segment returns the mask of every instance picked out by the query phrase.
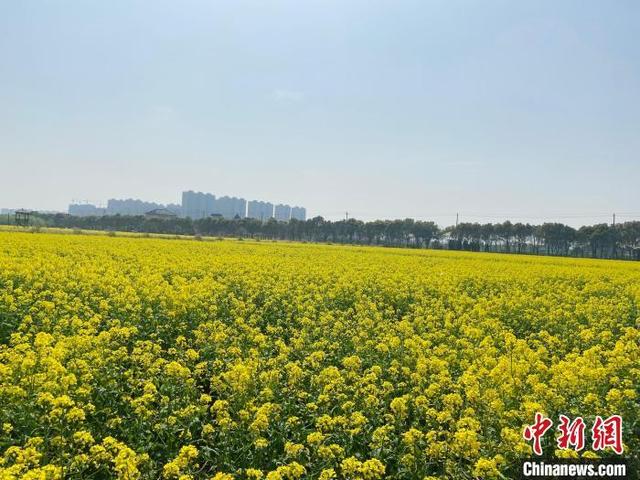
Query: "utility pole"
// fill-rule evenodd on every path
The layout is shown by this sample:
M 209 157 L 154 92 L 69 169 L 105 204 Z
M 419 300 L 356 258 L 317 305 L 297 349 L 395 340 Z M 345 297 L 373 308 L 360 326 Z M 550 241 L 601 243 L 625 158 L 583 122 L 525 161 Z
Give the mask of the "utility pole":
M 616 215 L 617 214 L 613 213 L 613 217 L 612 226 L 615 227 L 616 223 Z
M 349 215 L 348 211 L 346 212 L 345 213 L 345 221 L 348 221 L 349 217 Z
M 456 215 L 456 221 L 455 225 L 457 229 L 458 226 L 459 215 L 457 212 Z

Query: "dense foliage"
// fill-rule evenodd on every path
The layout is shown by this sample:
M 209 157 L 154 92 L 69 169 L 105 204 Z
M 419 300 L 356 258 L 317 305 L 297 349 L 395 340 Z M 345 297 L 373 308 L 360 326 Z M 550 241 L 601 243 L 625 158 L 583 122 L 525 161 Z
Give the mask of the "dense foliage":
M 204 241 L 116 238 L 104 236 L 1 233 L 0 242 L 0 478 L 262 479 L 494 478 L 513 475 L 517 459 L 531 452 L 521 433 L 538 410 L 555 419 L 561 413 L 591 422 L 595 415 L 622 415 L 626 454 L 635 462 L 640 448 L 638 397 L 640 381 L 640 265 L 628 262 L 532 257 L 454 252 L 241 241 Z M 554 455 L 554 435 L 544 439 L 544 451 Z
M 506 222 L 493 224 L 463 223 L 442 229 L 433 222 L 408 219 L 364 222 L 354 219 L 339 221 L 330 221 L 317 217 L 304 221 L 279 222 L 272 220 L 265 222 L 253 219 L 227 219 L 216 217 L 194 220 L 187 218 L 158 219 L 141 216 L 125 216 L 77 217 L 66 215 L 39 215 L 33 221 L 38 225 L 55 227 L 137 232 L 273 239 L 296 241 L 329 242 L 363 245 L 373 245 L 477 251 L 538 254 L 565 256 L 640 260 L 640 221 L 627 222 L 614 225 L 602 224 L 575 229 L 560 223 L 546 223 L 539 225 Z

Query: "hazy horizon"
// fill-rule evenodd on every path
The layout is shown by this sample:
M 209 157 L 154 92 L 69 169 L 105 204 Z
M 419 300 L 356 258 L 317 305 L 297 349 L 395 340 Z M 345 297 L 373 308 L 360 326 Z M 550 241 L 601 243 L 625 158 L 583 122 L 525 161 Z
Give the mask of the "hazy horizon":
M 4 182 L 0 192 L 0 207 L 66 211 L 72 199 L 106 203 L 108 198 L 134 198 L 161 203 L 178 203 L 183 189 L 307 207 L 307 217 L 375 219 L 411 217 L 451 225 L 459 211 L 461 221 L 560 221 L 574 226 L 610 222 L 614 211 L 619 222 L 640 218 L 640 47 L 636 32 L 640 14 L 638 2 L 484 2 L 244 1 L 35 2 L 27 0 L 0 5 L 0 166 Z

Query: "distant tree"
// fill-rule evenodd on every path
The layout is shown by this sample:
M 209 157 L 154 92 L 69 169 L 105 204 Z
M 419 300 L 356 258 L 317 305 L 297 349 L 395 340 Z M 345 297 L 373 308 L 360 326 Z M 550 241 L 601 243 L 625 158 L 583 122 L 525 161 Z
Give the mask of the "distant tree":
M 494 230 L 499 239 L 502 240 L 506 252 L 511 252 L 511 240 L 514 234 L 513 230 L 513 226 L 511 222 L 507 220 L 501 224 L 495 224 Z
M 36 214 L 33 218 L 38 225 L 85 230 L 124 231 L 145 233 L 162 233 L 178 235 L 222 236 L 322 242 L 334 241 L 339 243 L 381 245 L 420 248 L 440 248 L 512 252 L 519 253 L 590 256 L 596 258 L 622 258 L 640 260 L 640 222 L 627 222 L 613 226 L 605 224 L 582 227 L 577 231 L 571 227 L 560 223 L 546 223 L 538 226 L 507 221 L 495 224 L 462 223 L 441 229 L 432 221 L 416 221 L 409 218 L 401 220 L 380 220 L 365 222 L 355 219 L 330 222 L 319 216 L 303 221 L 292 219 L 286 223 L 270 219 L 265 222 L 249 218 L 226 219 L 221 217 L 209 217 L 195 220 L 175 217 L 165 219 L 120 215 L 93 217 L 78 217 L 61 214 Z
M 517 253 L 522 253 L 525 251 L 530 238 L 532 237 L 534 229 L 530 224 L 515 223 L 512 230 L 515 238 L 516 244 L 516 249 Z
M 546 253 L 557 255 L 568 255 L 571 244 L 576 238 L 576 231 L 570 227 L 560 223 L 545 223 L 540 228 L 540 234 L 548 252 Z

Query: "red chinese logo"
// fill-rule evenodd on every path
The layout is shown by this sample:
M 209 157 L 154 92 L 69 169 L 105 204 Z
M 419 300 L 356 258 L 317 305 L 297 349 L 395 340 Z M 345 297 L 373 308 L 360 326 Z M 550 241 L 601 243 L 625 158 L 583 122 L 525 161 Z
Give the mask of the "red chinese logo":
M 622 454 L 623 450 L 622 439 L 622 418 L 618 415 L 614 415 L 604 420 L 599 416 L 597 416 L 592 429 L 592 437 L 593 441 L 592 448 L 596 451 L 610 447 L 618 454 Z
M 558 447 L 561 449 L 568 449 L 573 447 L 575 451 L 579 451 L 583 449 L 585 444 L 584 437 L 585 424 L 582 418 L 578 416 L 572 423 L 569 418 L 563 415 L 560 415 L 561 424 L 558 426 L 558 430 L 560 430 L 561 434 L 557 440 Z
M 596 417 L 591 431 L 592 437 L 592 450 L 598 451 L 610 448 L 619 455 L 623 453 L 622 432 L 622 418 L 617 414 L 603 420 L 600 416 Z M 557 428 L 560 433 L 557 439 L 558 449 L 573 449 L 580 452 L 585 446 L 585 434 L 586 424 L 582 418 L 578 417 L 573 420 L 564 415 L 559 415 L 560 423 Z M 536 413 L 534 424 L 526 426 L 523 435 L 524 439 L 533 442 L 532 448 L 535 455 L 542 455 L 542 438 L 553 425 L 553 421 L 540 413 Z
M 553 423 L 550 419 L 545 417 L 541 413 L 536 413 L 534 424 L 526 427 L 523 435 L 526 440 L 529 441 L 533 440 L 533 450 L 536 455 L 542 455 L 541 440 L 542 436 L 550 429 Z

